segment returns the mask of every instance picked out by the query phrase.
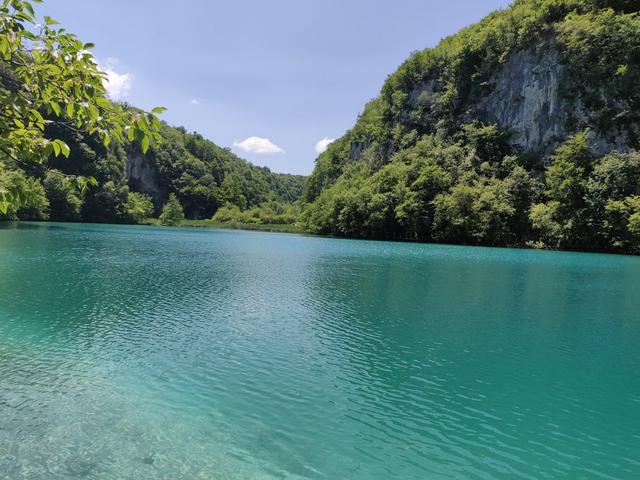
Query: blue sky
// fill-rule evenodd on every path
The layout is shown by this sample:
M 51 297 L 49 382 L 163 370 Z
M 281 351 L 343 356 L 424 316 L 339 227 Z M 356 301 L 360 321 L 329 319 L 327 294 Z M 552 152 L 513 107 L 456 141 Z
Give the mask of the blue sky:
M 365 103 L 377 95 L 385 79 L 411 52 L 435 45 L 439 40 L 480 19 L 491 11 L 509 5 L 509 0 L 233 0 L 221 1 L 213 0 L 45 0 L 38 10 L 55 18 L 84 41 L 97 44 L 94 52 L 103 69 L 110 71 L 113 96 L 145 109 L 163 105 L 169 109 L 163 118 L 170 123 L 195 131 L 258 165 L 266 165 L 274 171 L 307 174 L 312 171 L 318 142 L 339 137 L 352 126 Z

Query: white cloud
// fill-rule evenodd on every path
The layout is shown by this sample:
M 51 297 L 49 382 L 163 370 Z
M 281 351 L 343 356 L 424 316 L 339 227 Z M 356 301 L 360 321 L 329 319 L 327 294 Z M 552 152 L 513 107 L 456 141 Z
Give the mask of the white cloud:
M 200 100 L 196 98 L 193 98 L 188 102 L 192 105 L 200 105 Z
M 316 153 L 320 154 L 324 152 L 328 147 L 328 146 L 336 140 L 335 138 L 330 138 L 326 137 L 316 143 L 315 148 Z
M 106 73 L 107 77 L 103 81 L 104 86 L 107 91 L 107 95 L 113 100 L 118 101 L 122 100 L 128 96 L 132 87 L 133 79 L 133 75 L 129 73 L 119 73 L 115 71 L 118 59 L 109 58 L 104 63 L 98 62 L 99 69 Z
M 241 141 L 237 141 L 233 143 L 233 146 L 247 152 L 256 154 L 267 155 L 281 153 L 285 153 L 285 151 L 280 147 L 267 138 L 253 136 Z

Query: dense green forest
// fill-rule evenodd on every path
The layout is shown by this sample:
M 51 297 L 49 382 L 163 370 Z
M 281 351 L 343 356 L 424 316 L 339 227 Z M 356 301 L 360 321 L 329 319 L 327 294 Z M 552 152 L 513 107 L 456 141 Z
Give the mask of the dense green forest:
M 120 144 L 115 143 L 107 148 L 83 135 L 77 135 L 72 138 L 66 137 L 62 131 L 55 136 L 64 138 L 71 147 L 70 158 L 56 158 L 49 162 L 47 168 L 54 168 L 66 174 L 90 176 L 97 180 L 97 185 L 86 190 L 78 217 L 71 218 L 57 214 L 65 209 L 51 208 L 51 219 L 108 222 L 131 222 L 131 203 L 140 197 L 130 192 L 149 194 L 153 201 L 153 215 L 157 217 L 170 194 L 174 194 L 183 207 L 186 218 L 210 218 L 219 208 L 228 204 L 244 209 L 256 206 L 268 201 L 290 202 L 298 198 L 302 192 L 304 177 L 273 173 L 267 168 L 254 166 L 196 133 L 189 133 L 183 128 L 174 128 L 164 124 L 160 128 L 161 141 L 151 143 L 148 151 L 143 154 L 135 143 Z M 137 160 L 146 165 L 153 181 L 149 185 L 143 180 L 127 175 L 127 164 Z
M 16 211 L 9 211 L 4 217 L 30 220 L 47 219 L 59 221 L 77 221 L 123 223 L 140 223 L 161 215 L 163 207 L 172 193 L 182 207 L 185 217 L 191 219 L 210 218 L 223 206 L 245 210 L 264 204 L 281 204 L 283 208 L 301 196 L 305 178 L 301 176 L 273 173 L 268 168 L 254 166 L 196 133 L 189 133 L 183 128 L 174 128 L 162 123 L 159 131 L 161 139 L 151 142 L 147 153 L 142 153 L 139 145 L 133 142 L 112 142 L 106 147 L 97 136 L 52 125 L 47 127 L 46 135 L 63 140 L 70 148 L 69 156 L 52 158 L 46 163 L 16 166 L 4 174 L 4 178 L 20 176 L 24 178 L 29 189 L 34 192 L 28 204 Z M 137 161 L 143 163 L 152 181 L 151 185 L 145 184 L 145 179 L 138 179 L 127 174 L 128 165 Z M 79 189 L 73 179 L 79 176 L 96 180 L 84 189 Z
M 305 187 L 303 221 L 312 232 L 365 238 L 404 239 L 484 245 L 525 245 L 578 249 L 639 251 L 640 247 L 640 120 L 640 2 L 633 0 L 517 0 L 507 9 L 494 13 L 430 49 L 414 53 L 385 83 L 379 96 L 367 105 L 353 128 L 321 154 Z M 539 145 L 531 140 L 541 130 Z

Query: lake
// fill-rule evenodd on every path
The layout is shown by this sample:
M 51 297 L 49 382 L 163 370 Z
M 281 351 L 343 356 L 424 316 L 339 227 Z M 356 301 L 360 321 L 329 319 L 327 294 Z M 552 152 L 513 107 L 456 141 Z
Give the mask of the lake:
M 238 231 L 121 226 L 27 223 L 0 226 L 0 475 L 12 479 L 498 479 L 640 479 L 640 257 L 360 241 Z

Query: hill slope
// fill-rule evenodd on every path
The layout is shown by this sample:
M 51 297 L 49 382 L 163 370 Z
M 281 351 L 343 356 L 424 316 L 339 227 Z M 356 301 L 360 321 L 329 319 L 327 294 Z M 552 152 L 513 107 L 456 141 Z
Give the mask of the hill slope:
M 211 218 L 221 206 L 230 205 L 245 209 L 266 202 L 292 203 L 302 195 L 304 176 L 273 173 L 268 168 L 255 166 L 197 134 L 163 124 L 161 130 L 162 142 L 152 144 L 144 155 L 136 144 L 121 144 L 114 141 L 107 149 L 97 137 L 62 127 L 55 131 L 48 131 L 49 136 L 62 139 L 71 147 L 70 158 L 52 158 L 47 164 L 14 166 L 11 175 L 24 175 L 32 188 L 40 192 L 38 205 L 9 213 L 9 217 L 25 219 L 41 219 L 119 223 L 140 221 L 130 210 L 136 210 L 140 197 L 132 193 L 147 194 L 152 200 L 151 213 L 157 216 L 171 193 L 175 194 L 183 206 L 186 217 L 192 219 Z M 94 177 L 98 182 L 81 194 L 71 179 L 75 176 Z
M 305 220 L 309 229 L 317 232 L 368 238 L 392 238 L 494 245 L 544 244 L 551 247 L 632 251 L 640 248 L 640 147 L 640 21 L 638 0 L 517 0 L 509 7 L 442 41 L 437 47 L 414 53 L 385 83 L 379 96 L 367 105 L 354 127 L 317 159 L 315 168 L 305 187 Z

